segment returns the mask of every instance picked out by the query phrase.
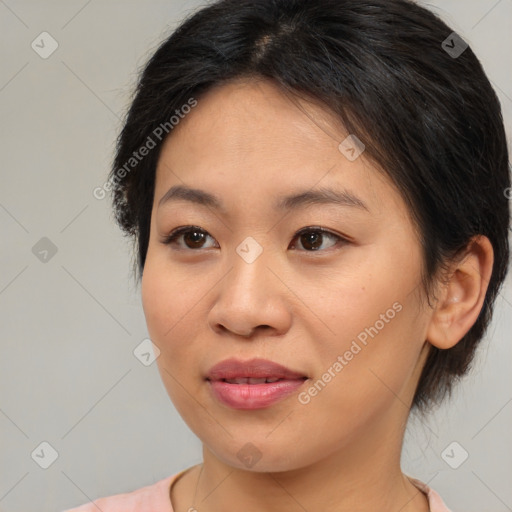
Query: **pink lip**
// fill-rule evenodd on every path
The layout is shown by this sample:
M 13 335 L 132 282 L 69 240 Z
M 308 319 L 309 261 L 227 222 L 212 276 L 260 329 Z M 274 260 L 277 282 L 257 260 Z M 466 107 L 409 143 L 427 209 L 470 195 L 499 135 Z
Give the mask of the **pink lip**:
M 228 359 L 212 367 L 206 378 L 215 397 L 224 404 L 236 409 L 257 409 L 267 407 L 283 399 L 303 385 L 307 376 L 291 370 L 279 364 L 263 359 L 254 359 L 244 362 L 234 359 Z M 281 379 L 271 383 L 230 383 L 225 381 L 238 378 L 273 379 Z

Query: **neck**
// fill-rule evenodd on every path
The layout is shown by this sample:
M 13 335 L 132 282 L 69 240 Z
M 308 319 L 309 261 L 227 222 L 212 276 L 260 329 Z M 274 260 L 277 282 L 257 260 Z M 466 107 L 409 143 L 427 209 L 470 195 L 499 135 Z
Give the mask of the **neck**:
M 394 429 L 384 420 L 366 432 L 361 432 L 327 457 L 305 467 L 279 472 L 257 472 L 257 463 L 253 470 L 240 469 L 225 463 L 203 444 L 203 465 L 196 473 L 195 498 L 190 501 L 197 510 L 202 512 L 240 510 L 248 512 L 294 510 L 329 510 L 339 512 L 363 512 L 377 510 L 381 512 L 429 512 L 427 499 L 402 473 L 400 466 L 400 456 L 406 420 L 397 432 L 396 425 L 396 416 L 390 415 L 395 425 Z

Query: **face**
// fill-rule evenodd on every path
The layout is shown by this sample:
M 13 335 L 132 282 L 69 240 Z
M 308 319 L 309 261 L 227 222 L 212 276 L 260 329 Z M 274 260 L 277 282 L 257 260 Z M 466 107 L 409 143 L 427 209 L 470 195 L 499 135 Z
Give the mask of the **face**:
M 363 440 L 381 439 L 406 418 L 422 362 L 429 316 L 420 293 L 421 250 L 407 207 L 388 179 L 362 155 L 338 148 L 348 135 L 329 113 L 312 103 L 290 99 L 268 81 L 237 82 L 210 90 L 165 140 L 157 168 L 149 245 L 142 280 L 142 299 L 150 337 L 161 353 L 157 360 L 165 387 L 182 418 L 215 456 L 232 467 L 248 468 L 244 455 L 261 457 L 252 471 L 286 471 L 315 463 Z M 257 381 L 221 382 L 212 378 L 211 367 L 233 357 L 242 363 L 257 358 L 277 363 L 296 373 L 274 384 Z M 192 188 L 204 193 L 202 198 L 189 192 L 167 194 L 172 187 Z

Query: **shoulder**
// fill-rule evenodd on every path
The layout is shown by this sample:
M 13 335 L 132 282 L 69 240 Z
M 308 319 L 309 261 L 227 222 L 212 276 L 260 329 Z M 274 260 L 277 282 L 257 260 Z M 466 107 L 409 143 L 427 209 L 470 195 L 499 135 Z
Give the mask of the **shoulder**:
M 154 512 L 155 509 L 161 512 L 173 512 L 172 506 L 170 501 L 169 488 L 172 483 L 183 471 L 131 492 L 101 498 L 72 509 L 68 509 L 62 512 L 98 512 L 99 509 L 103 512 Z
M 446 505 L 438 493 L 431 488 L 429 486 L 418 480 L 410 477 L 408 477 L 411 482 L 420 490 L 426 495 L 429 503 L 430 511 L 433 512 L 452 512 Z

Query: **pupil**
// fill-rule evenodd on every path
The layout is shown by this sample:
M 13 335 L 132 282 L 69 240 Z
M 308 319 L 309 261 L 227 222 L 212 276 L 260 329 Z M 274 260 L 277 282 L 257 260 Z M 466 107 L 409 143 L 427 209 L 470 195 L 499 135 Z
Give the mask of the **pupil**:
M 203 233 L 196 231 L 192 231 L 190 232 L 185 234 L 185 237 L 186 241 L 191 241 L 192 245 L 195 246 L 200 246 L 203 239 Z
M 321 233 L 315 232 L 311 232 L 308 234 L 303 234 L 302 237 L 302 243 L 305 248 L 313 249 L 314 250 L 319 249 L 317 248 L 321 246 Z

